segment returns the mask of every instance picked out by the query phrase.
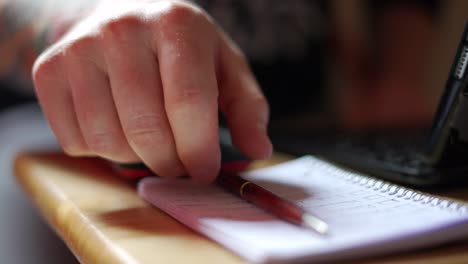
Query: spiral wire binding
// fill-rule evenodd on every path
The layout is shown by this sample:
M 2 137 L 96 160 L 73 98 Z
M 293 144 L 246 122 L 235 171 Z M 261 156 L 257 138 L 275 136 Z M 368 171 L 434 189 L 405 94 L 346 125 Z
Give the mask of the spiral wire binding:
M 465 72 L 466 68 L 468 64 L 468 47 L 464 45 L 461 51 L 460 58 L 457 64 L 457 66 L 455 72 L 455 76 L 456 78 L 461 80 L 462 79 Z
M 308 157 L 309 160 L 314 169 L 322 169 L 329 173 L 333 176 L 351 183 L 359 185 L 372 190 L 376 191 L 407 200 L 411 200 L 425 205 L 429 205 L 444 210 L 448 210 L 462 214 L 468 214 L 468 204 L 461 202 L 428 194 L 379 179 L 373 177 L 361 175 L 352 171 L 346 170 L 339 167 L 336 167 L 321 159 L 312 157 Z

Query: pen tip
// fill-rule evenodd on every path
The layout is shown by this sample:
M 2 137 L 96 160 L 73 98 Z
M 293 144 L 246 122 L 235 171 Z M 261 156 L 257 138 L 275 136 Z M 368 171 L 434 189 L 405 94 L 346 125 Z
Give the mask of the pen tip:
M 326 223 L 322 220 L 312 215 L 308 214 L 304 214 L 302 218 L 303 225 L 308 227 L 312 229 L 321 235 L 324 235 L 328 233 L 329 227 L 327 223 Z

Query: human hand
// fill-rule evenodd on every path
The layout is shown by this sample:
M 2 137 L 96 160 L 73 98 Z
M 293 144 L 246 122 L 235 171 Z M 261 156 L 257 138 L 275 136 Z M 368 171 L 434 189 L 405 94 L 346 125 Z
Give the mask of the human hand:
M 218 109 L 225 114 L 235 145 L 250 158 L 259 159 L 268 157 L 272 150 L 266 131 L 268 116 L 268 105 L 255 80 L 242 53 L 222 31 L 218 28 L 204 11 L 193 5 L 180 1 L 123 1 L 104 1 L 73 27 L 58 41 L 42 54 L 34 65 L 33 76 L 38 98 L 52 129 L 65 152 L 74 156 L 99 156 L 118 162 L 143 162 L 160 176 L 173 177 L 188 174 L 196 180 L 209 181 L 215 178 L 220 166 L 220 153 L 218 137 Z

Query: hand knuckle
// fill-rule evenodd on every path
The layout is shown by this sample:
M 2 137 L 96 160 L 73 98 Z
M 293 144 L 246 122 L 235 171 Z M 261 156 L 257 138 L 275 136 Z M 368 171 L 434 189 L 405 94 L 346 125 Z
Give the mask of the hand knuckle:
M 231 40 L 227 40 L 230 42 L 226 45 L 228 45 L 234 56 L 234 60 L 235 58 L 242 66 L 247 65 L 248 65 L 248 60 L 246 56 L 239 46 Z
M 162 13 L 158 21 L 161 25 L 160 30 L 161 30 L 168 34 L 172 32 L 173 33 L 184 32 L 198 25 L 204 25 L 209 24 L 209 18 L 207 14 L 200 9 L 195 6 L 184 3 L 172 3 L 166 12 Z
M 94 152 L 101 155 L 108 155 L 106 154 L 115 155 L 118 151 L 118 143 L 115 136 L 115 133 L 114 133 L 110 131 L 105 131 L 107 132 L 92 132 L 88 135 L 86 140 L 90 149 Z
M 130 142 L 135 145 L 141 148 L 145 148 L 152 147 L 159 142 L 161 137 L 163 126 L 164 120 L 162 117 L 155 114 L 140 114 L 142 115 L 137 115 L 130 118 L 129 119 L 125 129 Z
M 90 35 L 88 36 L 83 36 L 78 39 L 74 40 L 68 44 L 65 51 L 65 55 L 68 56 L 68 55 L 82 57 L 82 56 L 86 56 L 89 52 L 96 48 L 96 36 Z
M 109 41 L 111 42 L 128 40 L 129 37 L 135 32 L 139 31 L 142 26 L 143 26 L 143 22 L 141 18 L 135 15 L 131 14 L 121 15 L 118 19 L 111 19 L 105 22 L 101 27 L 104 42 L 105 41 Z
M 54 76 L 60 76 L 59 72 L 61 67 L 61 54 L 44 54 L 37 59 L 33 67 L 32 74 L 33 79 L 36 89 L 45 89 L 48 87 L 49 81 L 52 77 L 57 78 Z
M 199 103 L 201 103 L 202 99 L 202 93 L 200 89 L 194 88 L 186 88 L 182 89 L 176 89 L 169 94 L 171 95 L 167 95 L 167 104 L 171 107 L 176 107 L 184 105 L 191 105 Z
M 264 96 L 260 94 L 257 95 L 252 98 L 252 100 L 253 104 L 258 106 L 260 108 L 268 109 L 269 105 L 268 102 Z
M 59 66 L 59 58 L 57 55 L 49 56 L 41 55 L 35 62 L 34 67 L 32 72 L 33 74 L 34 79 L 36 79 L 36 77 L 41 78 L 42 76 L 55 73 Z
M 168 22 L 172 24 L 177 24 L 181 23 L 183 24 L 197 16 L 199 12 L 197 9 L 190 5 L 182 3 L 172 3 L 162 17 L 164 19 Z

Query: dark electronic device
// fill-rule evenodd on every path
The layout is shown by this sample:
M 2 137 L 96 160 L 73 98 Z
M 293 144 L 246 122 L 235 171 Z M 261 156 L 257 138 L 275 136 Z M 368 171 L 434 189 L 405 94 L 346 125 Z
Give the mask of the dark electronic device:
M 455 56 L 453 64 L 436 112 L 429 134 L 424 137 L 419 134 L 417 138 L 410 136 L 393 141 L 386 138 L 375 137 L 370 140 L 356 137 L 319 137 L 311 136 L 307 138 L 287 140 L 272 138 L 277 150 L 298 154 L 314 154 L 343 165 L 390 181 L 417 186 L 438 186 L 442 184 L 458 183 L 468 179 L 468 80 L 467 72 L 468 62 L 468 22 L 467 22 Z M 426 142 L 421 140 L 427 138 Z

